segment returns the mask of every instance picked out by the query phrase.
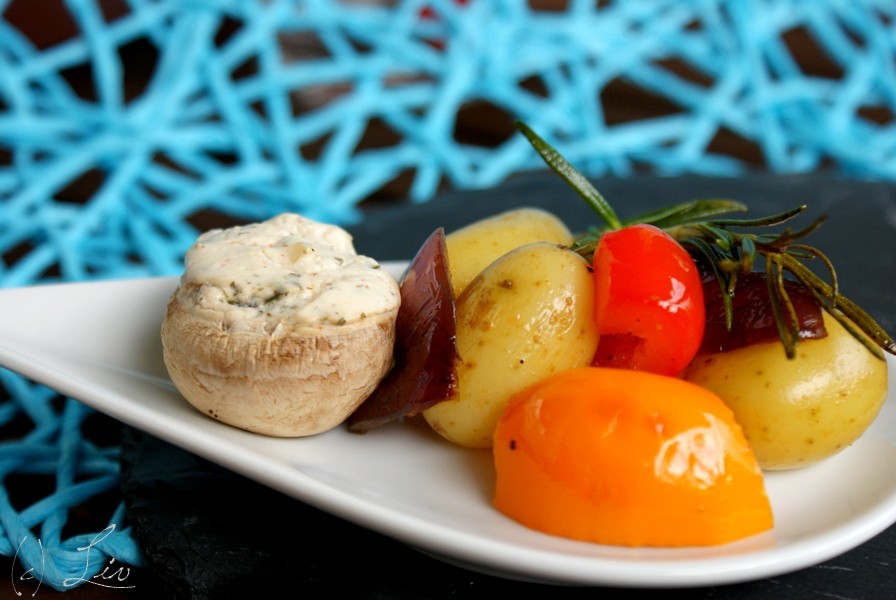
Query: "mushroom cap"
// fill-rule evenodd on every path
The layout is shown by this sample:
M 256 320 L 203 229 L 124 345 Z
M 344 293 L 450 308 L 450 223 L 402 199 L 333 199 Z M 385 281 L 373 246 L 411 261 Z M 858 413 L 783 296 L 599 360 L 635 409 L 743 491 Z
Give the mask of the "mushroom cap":
M 398 308 L 344 324 L 284 324 L 271 331 L 262 326 L 231 331 L 224 322 L 210 318 L 196 303 L 198 284 L 187 282 L 180 286 L 170 299 L 161 329 L 164 361 L 174 385 L 189 403 L 208 416 L 241 429 L 275 437 L 300 437 L 324 432 L 341 424 L 372 392 L 391 367 Z

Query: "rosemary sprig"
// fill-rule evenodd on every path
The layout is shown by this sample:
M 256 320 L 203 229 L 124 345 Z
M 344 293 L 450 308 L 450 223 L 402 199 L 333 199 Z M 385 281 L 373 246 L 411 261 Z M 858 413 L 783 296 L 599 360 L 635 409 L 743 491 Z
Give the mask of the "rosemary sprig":
M 595 211 L 604 222 L 604 226 L 591 228 L 576 239 L 571 248 L 590 261 L 603 233 L 638 223 L 648 223 L 663 229 L 711 269 L 721 287 L 727 327 L 731 328 L 733 321 L 733 297 L 736 292 L 738 274 L 753 271 L 757 261 L 764 261 L 769 298 L 779 335 L 788 358 L 793 359 L 799 338 L 799 323 L 794 306 L 785 288 L 785 275 L 789 275 L 810 290 L 818 303 L 877 358 L 884 360 L 884 351 L 896 355 L 896 343 L 871 316 L 839 291 L 836 272 L 832 263 L 820 250 L 800 241 L 823 225 L 825 217 L 820 217 L 799 231 L 787 228 L 780 232 L 762 232 L 766 228 L 785 224 L 803 213 L 808 207 L 801 205 L 780 213 L 752 219 L 716 218 L 720 215 L 748 210 L 746 206 L 733 200 L 719 199 L 693 200 L 646 213 L 624 221 L 619 219 L 611 206 L 586 178 L 549 144 L 524 123 L 518 122 L 516 126 L 532 145 L 548 166 L 564 179 Z M 803 261 L 819 259 L 828 271 L 830 283 L 814 273 Z

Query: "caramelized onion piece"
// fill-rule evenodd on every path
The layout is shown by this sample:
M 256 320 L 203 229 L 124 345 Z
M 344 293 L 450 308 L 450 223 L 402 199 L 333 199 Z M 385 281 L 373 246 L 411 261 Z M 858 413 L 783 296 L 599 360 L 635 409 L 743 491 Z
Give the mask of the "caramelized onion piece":
M 457 385 L 457 361 L 455 301 L 449 270 L 444 228 L 438 228 L 424 243 L 400 281 L 401 303 L 398 313 L 393 367 L 375 391 L 348 419 L 349 431 L 361 433 L 401 418 L 415 415 L 452 395 Z
M 733 314 L 732 330 L 727 331 L 725 321 L 725 310 L 721 287 L 715 277 L 705 278 L 703 283 L 707 322 L 700 353 L 713 353 L 731 350 L 755 343 L 772 341 L 779 338 L 774 315 L 768 294 L 767 281 L 764 273 L 752 272 L 737 275 L 735 292 L 732 298 Z M 799 339 L 823 338 L 827 335 L 822 316 L 822 310 L 808 289 L 800 283 L 788 280 L 784 285 L 796 312 L 800 325 Z

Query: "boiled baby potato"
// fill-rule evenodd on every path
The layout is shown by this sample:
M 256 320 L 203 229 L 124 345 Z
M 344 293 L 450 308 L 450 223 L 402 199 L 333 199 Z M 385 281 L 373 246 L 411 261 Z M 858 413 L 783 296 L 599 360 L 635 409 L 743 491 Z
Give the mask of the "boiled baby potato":
M 449 233 L 446 238 L 452 284 L 456 297 L 486 267 L 493 261 L 509 251 L 526 244 L 536 242 L 550 242 L 567 245 L 572 242 L 573 236 L 564 223 L 550 212 L 536 208 L 525 207 L 504 212 L 475 222 Z
M 698 356 L 683 374 L 684 378 L 707 388 L 719 395 L 732 409 L 740 422 L 762 468 L 768 470 L 782 470 L 806 466 L 833 455 L 847 447 L 860 437 L 876 417 L 886 397 L 888 384 L 886 362 L 876 358 L 825 311 L 824 323 L 829 335 L 823 338 L 802 340 L 798 345 L 795 359 L 787 361 L 780 341 L 757 343 L 730 351 Z
M 587 262 L 577 254 L 558 244 L 539 242 L 522 246 L 501 256 L 473 280 L 456 301 L 457 328 L 456 337 L 460 360 L 456 393 L 450 398 L 426 410 L 423 415 L 433 429 L 449 440 L 468 448 L 490 448 L 496 424 L 510 396 L 553 373 L 590 364 L 598 343 L 598 335 L 593 319 L 593 280 Z

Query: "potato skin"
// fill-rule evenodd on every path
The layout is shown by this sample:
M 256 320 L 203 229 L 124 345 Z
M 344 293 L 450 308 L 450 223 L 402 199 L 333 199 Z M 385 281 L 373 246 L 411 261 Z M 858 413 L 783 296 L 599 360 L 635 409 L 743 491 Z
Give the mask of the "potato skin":
M 833 455 L 849 446 L 861 436 L 877 416 L 887 395 L 887 362 L 876 359 L 827 312 L 822 315 L 828 334 L 825 338 L 800 341 L 795 360 L 787 360 L 781 342 L 758 343 L 727 352 L 699 355 L 682 375 L 685 379 L 706 387 L 717 394 L 732 408 L 754 450 L 761 467 L 766 470 L 783 470 L 807 466 Z
M 510 396 L 552 373 L 590 364 L 597 346 L 599 336 L 593 320 L 593 281 L 587 261 L 563 246 L 541 242 L 526 245 L 511 251 L 496 260 L 472 281 L 457 301 L 457 343 L 461 361 L 458 367 L 457 394 L 423 412 L 425 419 L 443 437 L 462 446 L 473 448 L 490 448 L 495 427 Z
M 571 232 L 561 220 L 550 212 L 537 208 L 523 207 L 498 214 L 475 222 L 449 233 L 446 238 L 452 284 L 456 296 L 459 296 L 469 283 L 494 260 L 517 247 L 534 242 L 550 242 L 566 245 L 570 244 L 573 239 Z

